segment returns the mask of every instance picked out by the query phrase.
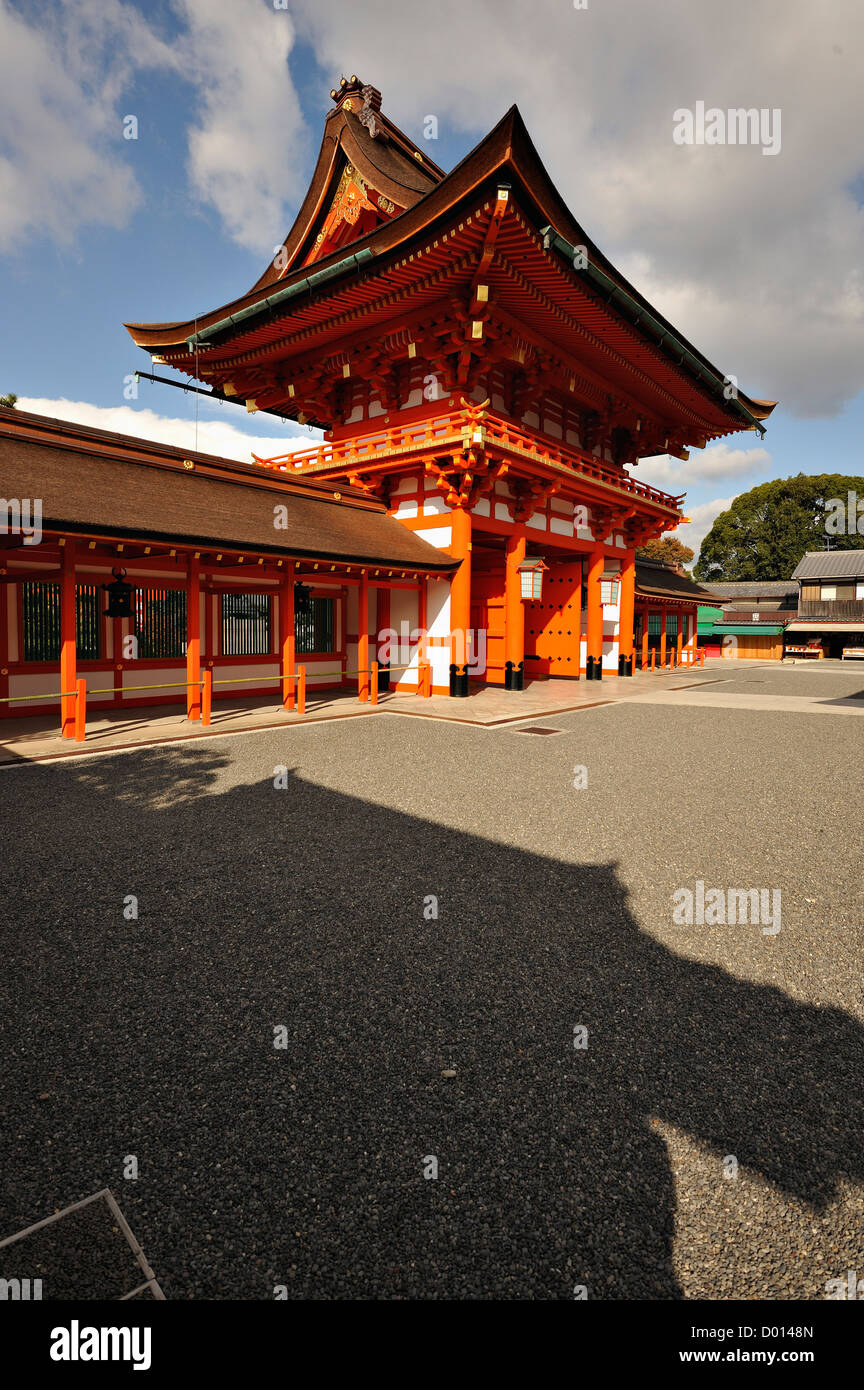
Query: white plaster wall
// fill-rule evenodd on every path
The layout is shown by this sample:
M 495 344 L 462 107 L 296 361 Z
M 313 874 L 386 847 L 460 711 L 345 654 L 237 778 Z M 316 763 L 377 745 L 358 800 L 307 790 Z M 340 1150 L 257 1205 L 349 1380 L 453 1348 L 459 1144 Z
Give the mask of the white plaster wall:
M 427 541 L 435 547 L 441 549 L 448 549 L 452 543 L 452 528 L 448 526 L 443 527 L 420 529 L 414 532 L 416 535 Z
M 427 583 L 427 629 L 430 636 L 439 637 L 449 636 L 450 630 L 450 600 L 449 581 L 442 579 L 429 579 Z
M 447 505 L 445 499 L 440 495 L 433 495 L 425 498 L 423 505 L 423 515 L 449 514 L 451 509 Z
M 403 623 L 407 624 L 408 635 L 419 628 L 419 595 L 409 590 L 395 589 L 391 591 L 391 627 L 397 632 L 401 641 Z M 400 665 L 408 662 L 408 669 L 394 674 L 394 682 L 416 684 L 418 679 L 419 653 L 418 647 L 409 643 L 407 652 L 400 650 L 394 661 Z
M 449 686 L 450 670 L 450 651 L 445 648 L 430 648 L 429 658 L 432 669 L 432 682 L 434 686 Z
M 183 667 L 175 666 L 162 669 L 152 668 L 137 670 L 133 668 L 124 670 L 122 674 L 123 694 L 125 698 L 138 687 L 157 684 L 183 682 L 171 689 L 145 690 L 141 693 L 143 698 L 167 697 L 178 701 L 185 700 L 185 661 Z M 115 671 L 111 684 L 121 684 L 121 673 Z
M 254 676 L 260 680 L 261 676 L 279 676 L 279 663 L 261 661 L 261 663 L 255 662 L 245 666 L 214 666 L 213 673 L 214 686 L 213 690 L 214 700 L 219 695 L 242 695 L 254 688 Z M 274 693 L 274 699 L 281 699 L 282 688 L 278 681 L 268 681 L 267 683 Z M 235 688 L 230 685 L 217 685 L 214 681 L 239 681 Z

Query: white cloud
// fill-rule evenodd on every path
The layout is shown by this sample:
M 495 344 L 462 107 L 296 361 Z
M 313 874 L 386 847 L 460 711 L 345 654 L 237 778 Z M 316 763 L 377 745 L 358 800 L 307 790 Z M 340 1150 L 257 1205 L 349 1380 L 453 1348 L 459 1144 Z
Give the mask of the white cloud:
M 628 471 L 638 479 L 676 495 L 708 481 L 742 476 L 750 474 L 764 476 L 771 462 L 771 454 L 761 447 L 751 449 L 735 448 L 723 442 L 708 447 L 703 451 L 691 450 L 689 460 L 685 462 L 666 455 L 647 458 Z
M 264 254 L 280 241 L 303 191 L 298 180 L 309 140 L 317 142 L 321 129 L 305 130 L 287 60 L 298 35 L 332 73 L 355 72 L 383 89 L 385 110 L 422 143 L 425 115 L 436 114 L 440 130 L 465 149 L 516 100 L 552 177 L 586 230 L 671 322 L 749 393 L 779 399 L 793 414 L 836 414 L 864 385 L 864 145 L 864 84 L 860 79 L 864 9 L 859 0 L 832 0 L 829 16 L 810 0 L 784 0 L 781 24 L 776 6 L 737 0 L 714 6 L 664 0 L 660 24 L 657 5 L 611 0 L 577 11 L 565 0 L 437 0 L 434 6 L 397 0 L 290 0 L 290 14 L 263 0 L 170 0 L 181 31 L 168 42 L 158 28 L 164 9 L 117 0 L 61 0 L 53 7 L 0 4 L 0 250 L 38 231 L 66 240 L 89 223 L 121 226 L 141 197 L 118 132 L 127 80 L 157 68 L 194 87 L 199 101 L 188 135 L 188 176 L 198 198 L 216 209 L 231 237 Z M 743 146 L 677 146 L 672 139 L 673 112 L 702 100 L 709 106 L 781 109 L 783 149 L 773 158 Z
M 105 93 L 115 88 L 118 71 L 127 64 L 115 61 L 93 74 L 83 30 L 89 6 L 83 2 L 78 22 L 81 42 L 69 48 L 63 10 L 57 10 L 50 23 L 38 28 L 0 0 L 0 251 L 19 247 L 28 236 L 46 234 L 62 243 L 69 243 L 82 226 L 98 223 L 122 227 L 141 200 L 137 180 L 122 159 L 122 122 Z
M 736 498 L 732 497 L 714 499 L 709 502 L 686 508 L 690 519 L 688 523 L 680 525 L 674 532 L 670 533 L 694 550 L 696 559 L 702 543 L 716 518 L 723 512 L 729 509 Z
M 287 63 L 294 39 L 294 27 L 288 13 L 254 0 L 175 0 L 189 30 L 181 45 L 186 70 L 199 92 L 200 116 L 189 132 L 189 173 L 198 195 L 217 209 L 233 239 L 251 250 L 268 254 L 281 242 L 286 232 L 285 200 L 291 198 L 298 202 L 306 187 L 299 179 L 307 137 Z
M 852 191 L 864 172 L 864 93 L 860 57 L 864 40 L 864 9 L 859 0 L 833 0 L 828 10 L 807 0 L 784 0 L 782 7 L 735 0 L 719 5 L 666 0 L 661 7 L 632 0 L 607 0 L 578 11 L 565 0 L 438 0 L 433 8 L 391 0 L 349 5 L 343 0 L 291 0 L 299 32 L 312 35 L 319 58 L 337 74 L 345 64 L 382 90 L 384 110 L 423 144 L 423 117 L 435 113 L 442 133 L 485 132 L 515 100 L 556 184 L 587 232 L 667 317 L 723 371 L 736 374 L 747 393 L 781 400 L 793 414 L 834 414 L 864 386 L 864 211 Z M 673 141 L 673 112 L 701 101 L 722 108 L 781 108 L 782 149 L 774 158 L 743 146 L 678 146 Z
M 163 416 L 149 409 L 129 406 L 103 407 L 86 402 L 57 399 L 21 397 L 16 404 L 20 410 L 176 446 L 248 463 L 253 463 L 252 453 L 265 458 L 314 447 L 318 440 L 307 431 L 289 436 L 270 436 L 245 433 L 228 420 L 208 418 L 198 420 L 196 445 L 196 422 L 188 418 Z
M 125 226 L 143 198 L 129 157 L 134 144 L 123 139 L 124 102 L 133 83 L 150 70 L 171 73 L 176 84 L 192 83 L 197 93 L 197 115 L 188 130 L 188 175 L 194 193 L 220 215 L 230 236 L 241 245 L 265 254 L 282 241 L 288 220 L 287 199 L 299 200 L 303 148 L 307 139 L 287 61 L 295 36 L 290 16 L 256 0 L 171 0 L 182 31 L 169 40 L 160 33 L 150 11 L 117 0 L 64 0 L 34 16 L 0 0 L 0 251 L 17 248 L 30 236 L 44 234 L 66 244 L 86 225 Z

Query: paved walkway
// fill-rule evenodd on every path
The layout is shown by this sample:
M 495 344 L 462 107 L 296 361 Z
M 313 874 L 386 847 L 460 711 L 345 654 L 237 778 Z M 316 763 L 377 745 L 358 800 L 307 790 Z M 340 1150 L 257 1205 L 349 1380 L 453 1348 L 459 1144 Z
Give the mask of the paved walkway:
M 51 759 L 160 743 L 335 719 L 366 718 L 385 713 L 415 716 L 485 726 L 513 723 L 628 699 L 641 692 L 671 690 L 713 678 L 698 668 L 681 668 L 672 672 L 638 673 L 632 678 L 606 677 L 600 682 L 562 680 L 532 681 L 523 693 L 506 692 L 499 687 L 485 687 L 458 701 L 442 695 L 424 699 L 416 695 L 383 694 L 377 707 L 359 703 L 355 693 L 330 692 L 317 696 L 311 692 L 303 715 L 283 710 L 276 700 L 252 701 L 243 698 L 221 701 L 214 707 L 210 728 L 186 720 L 185 705 L 159 706 L 136 710 L 96 711 L 88 718 L 85 744 L 60 739 L 56 715 L 0 720 L 0 764 Z
M 695 706 L 703 689 L 670 692 L 680 709 L 629 699 L 534 720 L 563 730 L 559 737 L 517 737 L 527 722 L 482 727 L 409 717 L 339 720 L 48 764 L 7 766 L 0 781 L 9 807 L 0 871 L 3 917 L 0 987 L 0 1241 L 108 1187 L 169 1300 L 563 1300 L 584 1286 L 590 1302 L 674 1300 L 820 1301 L 851 1269 L 864 1276 L 864 1070 L 862 778 L 849 732 L 806 714 Z M 53 1246 L 0 1248 L 0 1278 L 42 1276 L 46 1302 L 126 1276 L 111 1231 L 62 1222 L 46 1228 Z M 863 686 L 861 670 L 847 676 L 717 661 L 709 690 L 840 699 Z M 768 894 L 775 935 L 753 920 L 676 921 L 675 902 L 700 888 Z M 138 1161 L 138 1180 L 124 1180 L 129 1155 Z

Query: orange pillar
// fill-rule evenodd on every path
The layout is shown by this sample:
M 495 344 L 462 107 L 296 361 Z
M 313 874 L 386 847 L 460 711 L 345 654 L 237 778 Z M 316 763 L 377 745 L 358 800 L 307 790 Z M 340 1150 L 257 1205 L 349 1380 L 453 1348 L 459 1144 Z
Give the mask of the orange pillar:
M 666 660 L 667 634 L 667 607 L 661 608 L 661 628 L 660 651 L 660 663 L 661 667 L 665 666 Z
M 642 651 L 642 667 L 643 671 L 647 667 L 648 659 L 649 633 L 649 611 L 647 607 L 643 609 Z
M 595 663 L 602 662 L 603 646 L 603 617 L 601 597 L 601 578 L 604 566 L 604 555 L 601 547 L 597 546 L 590 553 L 587 571 L 586 626 L 586 658 L 594 657 Z
M 677 613 L 677 664 L 680 665 L 682 661 L 682 646 L 683 642 L 682 615 L 680 608 Z
M 451 512 L 452 532 L 450 554 L 461 561 L 460 566 L 451 579 L 450 604 L 451 662 L 462 670 L 469 660 L 468 645 L 468 634 L 470 627 L 471 557 L 471 514 L 459 506 Z
M 65 694 L 61 701 L 61 734 L 63 738 L 73 739 L 75 735 L 75 720 L 77 677 L 76 622 L 75 549 L 75 542 L 67 536 L 61 557 L 60 598 L 60 690 Z
M 187 669 L 187 720 L 198 721 L 201 715 L 200 614 L 200 561 L 191 556 L 187 560 L 187 651 L 186 655 Z
M 521 675 L 524 665 L 525 609 L 521 596 L 521 581 L 519 566 L 524 562 L 526 551 L 526 541 L 524 536 L 512 536 L 507 540 L 505 570 L 505 684 L 506 680 L 507 662 L 512 663 L 512 689 L 522 689 Z
M 369 590 L 368 573 L 364 570 L 361 574 L 358 590 L 358 697 L 361 702 L 367 702 L 369 697 Z
M 629 658 L 633 655 L 634 643 L 635 593 L 635 552 L 622 562 L 620 585 L 619 630 L 619 655 Z
M 282 678 L 282 701 L 284 709 L 293 710 L 295 703 L 294 669 L 295 657 L 295 607 L 294 602 L 295 562 L 291 561 L 288 565 L 279 589 L 279 649 Z

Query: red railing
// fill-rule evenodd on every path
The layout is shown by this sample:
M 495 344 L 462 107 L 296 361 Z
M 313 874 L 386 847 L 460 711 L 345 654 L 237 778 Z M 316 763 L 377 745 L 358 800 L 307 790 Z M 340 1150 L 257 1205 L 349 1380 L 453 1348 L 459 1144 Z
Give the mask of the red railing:
M 595 480 L 676 511 L 680 509 L 686 495 L 673 496 L 635 479 L 629 474 L 548 436 L 534 434 L 488 413 L 481 422 L 471 421 L 463 411 L 391 428 L 379 432 L 266 459 L 252 454 L 256 462 L 264 467 L 286 472 L 311 472 L 348 466 L 361 469 L 387 458 L 463 447 L 470 442 L 494 446 L 505 452 L 527 458 L 534 462 L 563 466 L 580 476 Z

